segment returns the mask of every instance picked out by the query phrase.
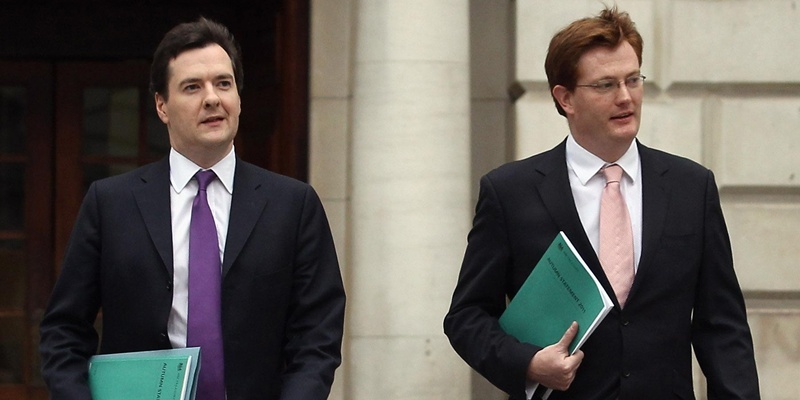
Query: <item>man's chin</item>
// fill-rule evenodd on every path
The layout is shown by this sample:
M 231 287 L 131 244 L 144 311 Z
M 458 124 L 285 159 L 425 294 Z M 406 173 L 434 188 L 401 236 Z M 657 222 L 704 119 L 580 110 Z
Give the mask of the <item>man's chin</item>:
M 613 132 L 613 137 L 617 139 L 621 142 L 629 142 L 636 138 L 638 131 L 638 125 L 632 126 L 621 127 Z

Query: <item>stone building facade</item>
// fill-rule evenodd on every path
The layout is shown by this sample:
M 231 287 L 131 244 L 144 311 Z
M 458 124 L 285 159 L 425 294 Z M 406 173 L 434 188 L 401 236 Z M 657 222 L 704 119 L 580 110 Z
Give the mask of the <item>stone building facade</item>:
M 451 349 L 440 327 L 456 280 L 475 203 L 479 176 L 498 165 L 554 147 L 567 134 L 566 121 L 555 112 L 542 66 L 551 35 L 574 19 L 595 14 L 604 6 L 594 0 L 312 0 L 310 180 L 324 200 L 332 224 L 349 295 L 344 364 L 338 373 L 332 399 L 492 400 L 505 398 L 465 365 Z M 763 399 L 799 399 L 800 393 L 800 246 L 795 245 L 800 228 L 800 121 L 800 5 L 794 0 L 617 0 L 618 6 L 631 14 L 645 40 L 643 74 L 647 76 L 640 140 L 645 144 L 694 159 L 715 171 L 733 246 L 737 273 L 745 295 L 754 338 Z M 702 375 L 698 370 L 695 388 L 699 399 L 705 398 Z

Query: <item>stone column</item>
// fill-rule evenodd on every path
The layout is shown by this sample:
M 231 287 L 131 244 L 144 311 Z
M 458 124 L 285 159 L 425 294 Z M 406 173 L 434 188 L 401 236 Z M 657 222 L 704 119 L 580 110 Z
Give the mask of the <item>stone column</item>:
M 457 276 L 470 223 L 469 42 L 467 0 L 354 0 L 354 42 L 350 193 L 348 216 L 349 291 L 347 385 L 347 399 L 468 399 L 470 371 L 454 352 L 442 332 L 442 321 L 448 307 Z

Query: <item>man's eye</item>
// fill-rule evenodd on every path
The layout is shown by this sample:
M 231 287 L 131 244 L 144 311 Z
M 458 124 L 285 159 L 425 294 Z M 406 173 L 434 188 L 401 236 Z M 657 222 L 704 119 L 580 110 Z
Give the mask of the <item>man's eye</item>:
M 612 88 L 615 84 L 614 82 L 610 81 L 600 81 L 598 82 L 597 83 L 597 88 L 601 90 L 608 90 Z
M 187 85 L 184 87 L 184 91 L 194 91 L 198 89 L 199 87 L 199 85 L 193 84 L 189 84 L 191 85 Z
M 228 88 L 232 86 L 232 82 L 230 81 L 221 81 L 217 84 L 222 87 Z

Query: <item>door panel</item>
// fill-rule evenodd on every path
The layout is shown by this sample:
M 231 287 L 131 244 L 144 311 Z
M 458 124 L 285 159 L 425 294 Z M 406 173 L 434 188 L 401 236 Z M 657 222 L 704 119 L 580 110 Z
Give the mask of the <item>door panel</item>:
M 0 63 L 0 399 L 23 399 L 46 398 L 39 370 L 38 343 L 38 327 L 52 284 L 52 143 L 52 85 L 52 68 L 46 63 Z
M 61 260 L 85 192 L 93 181 L 131 170 L 165 156 L 169 150 L 168 134 L 164 125 L 156 115 L 153 101 L 148 91 L 149 65 L 144 62 L 121 62 L 117 63 L 61 63 L 56 68 L 57 85 L 56 102 L 56 127 L 58 134 L 56 138 L 56 213 L 55 218 L 56 236 L 55 251 Z

